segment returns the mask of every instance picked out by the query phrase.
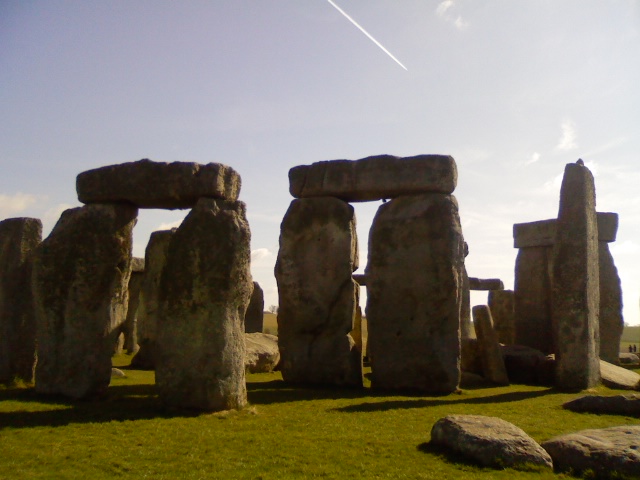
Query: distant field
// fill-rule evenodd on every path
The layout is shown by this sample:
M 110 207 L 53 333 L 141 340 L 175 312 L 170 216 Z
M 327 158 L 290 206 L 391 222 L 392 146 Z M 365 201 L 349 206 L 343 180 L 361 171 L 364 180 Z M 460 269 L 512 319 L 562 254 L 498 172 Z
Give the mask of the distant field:
M 277 315 L 269 312 L 264 312 L 263 321 L 263 332 L 266 333 L 277 335 L 278 330 L 277 321 Z
M 624 352 L 628 351 L 629 345 L 636 345 L 640 350 L 640 326 L 628 326 L 624 328 L 622 337 L 621 342 L 620 350 Z

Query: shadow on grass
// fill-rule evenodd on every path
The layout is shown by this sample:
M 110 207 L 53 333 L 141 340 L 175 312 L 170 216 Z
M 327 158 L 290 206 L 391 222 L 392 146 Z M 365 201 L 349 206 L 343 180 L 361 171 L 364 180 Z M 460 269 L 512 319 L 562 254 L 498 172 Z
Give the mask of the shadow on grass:
M 287 383 L 282 380 L 275 380 L 267 382 L 247 382 L 247 387 L 248 399 L 250 403 L 255 405 L 264 404 L 272 404 L 327 399 L 350 399 L 377 396 L 377 394 L 366 388 L 348 388 L 313 386 L 295 384 Z
M 71 400 L 65 397 L 53 395 L 43 395 L 36 393 L 33 388 L 0 390 L 0 401 L 18 401 L 26 403 L 35 403 L 51 405 L 51 409 L 35 411 L 23 410 L 8 412 L 0 412 L 0 430 L 8 428 L 27 428 L 45 426 L 63 426 L 71 424 L 94 423 L 102 423 L 116 421 L 141 420 L 159 418 L 190 417 L 199 416 L 201 412 L 186 410 L 167 409 L 158 401 L 154 385 L 121 385 L 109 387 L 106 396 L 98 399 L 88 400 Z
M 425 398 L 401 400 L 393 400 L 378 402 L 369 402 L 332 409 L 334 411 L 350 413 L 357 413 L 398 409 L 407 409 L 462 404 L 485 404 L 515 402 L 552 394 L 557 392 L 551 388 L 546 390 L 522 392 L 510 392 L 482 397 L 453 399 L 451 395 L 443 399 L 433 398 Z

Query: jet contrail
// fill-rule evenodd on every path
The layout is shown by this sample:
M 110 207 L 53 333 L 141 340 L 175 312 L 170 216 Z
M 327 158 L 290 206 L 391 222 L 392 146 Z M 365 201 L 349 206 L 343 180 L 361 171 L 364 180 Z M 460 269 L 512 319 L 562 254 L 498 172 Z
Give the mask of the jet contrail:
M 336 9 L 354 25 L 372 41 L 390 57 L 399 65 L 404 69 L 409 70 L 394 56 L 381 44 L 343 10 L 331 0 L 326 0 Z

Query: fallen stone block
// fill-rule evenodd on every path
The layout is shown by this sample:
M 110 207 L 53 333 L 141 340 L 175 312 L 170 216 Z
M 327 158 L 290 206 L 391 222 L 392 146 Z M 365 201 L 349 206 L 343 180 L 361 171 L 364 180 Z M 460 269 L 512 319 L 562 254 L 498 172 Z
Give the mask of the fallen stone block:
M 278 347 L 278 337 L 273 335 L 255 332 L 256 333 L 245 333 L 245 368 L 248 373 L 266 373 L 271 372 L 276 369 L 280 360 L 280 353 Z
M 640 416 L 640 395 L 634 394 L 628 395 L 616 395 L 612 396 L 592 395 L 586 395 L 576 399 L 566 402 L 562 405 L 565 409 L 581 413 L 610 414 L 614 414 L 630 416 Z
M 510 423 L 499 418 L 476 415 L 449 415 L 437 421 L 431 429 L 431 443 L 444 447 L 458 453 L 483 466 L 501 469 L 506 467 L 517 468 L 526 468 L 534 465 L 552 468 L 552 460 L 548 453 L 521 429 Z
M 600 360 L 600 373 L 603 384 L 610 388 L 632 390 L 640 390 L 640 375 L 634 372 L 607 362 L 603 360 Z

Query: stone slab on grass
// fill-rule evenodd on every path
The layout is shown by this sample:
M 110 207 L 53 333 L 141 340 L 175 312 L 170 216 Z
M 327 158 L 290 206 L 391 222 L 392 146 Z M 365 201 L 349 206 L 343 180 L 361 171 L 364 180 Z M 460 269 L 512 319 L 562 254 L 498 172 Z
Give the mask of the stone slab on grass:
M 634 372 L 607 362 L 603 360 L 600 360 L 600 374 L 603 383 L 610 388 L 630 390 L 640 390 L 640 375 Z
M 576 412 L 584 412 L 600 414 L 615 414 L 631 416 L 640 416 L 640 395 L 633 394 L 627 395 L 616 395 L 612 396 L 592 395 L 586 395 L 570 401 L 563 404 L 563 408 Z
M 507 467 L 517 468 L 521 467 L 526 468 L 534 465 L 552 468 L 552 460 L 548 453 L 521 429 L 510 423 L 499 418 L 476 415 L 450 415 L 438 420 L 431 429 L 431 441 L 434 445 L 438 445 L 454 451 L 483 466 L 501 469 Z
M 238 198 L 241 186 L 240 175 L 231 167 L 217 163 L 201 164 L 190 162 L 157 162 L 146 159 L 137 161 L 107 166 L 82 172 L 77 176 L 76 187 L 79 201 L 86 204 L 93 203 L 105 203 L 126 202 L 134 204 L 139 208 L 178 209 L 192 208 L 200 197 L 207 197 L 234 201 Z
M 592 471 L 597 479 L 616 478 L 640 478 L 640 425 L 622 426 L 601 429 L 585 430 L 556 437 L 542 443 L 542 447 L 549 453 L 557 470 L 562 471 L 570 471 L 574 474 L 579 474 L 588 470 Z

